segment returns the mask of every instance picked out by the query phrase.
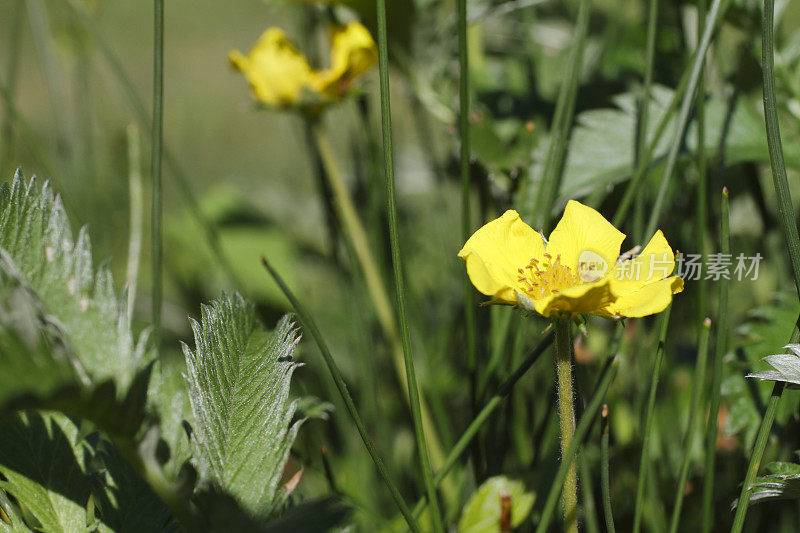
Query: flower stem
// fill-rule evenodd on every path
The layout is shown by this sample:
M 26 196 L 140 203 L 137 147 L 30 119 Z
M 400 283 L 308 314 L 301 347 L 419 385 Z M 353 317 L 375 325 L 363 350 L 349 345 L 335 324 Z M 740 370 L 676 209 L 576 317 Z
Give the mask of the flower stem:
M 555 333 L 555 350 L 559 415 L 562 461 L 566 459 L 566 453 L 573 440 L 575 429 L 575 423 L 572 375 L 572 348 L 571 323 L 568 318 L 555 318 L 553 322 Z M 570 464 L 564 480 L 563 489 L 565 532 L 577 532 L 577 479 L 575 461 Z
M 536 533 L 544 533 L 548 530 L 551 519 L 556 509 L 561 490 L 577 453 L 579 447 L 584 441 L 605 398 L 606 393 L 616 374 L 619 364 L 617 356 L 612 356 L 607 360 L 601 373 L 595 391 L 587 405 L 580 420 L 575 429 L 574 439 L 568 448 L 563 454 L 562 461 L 550 487 L 541 516 L 540 521 L 536 529 Z M 575 521 L 572 532 L 577 531 L 577 521 Z

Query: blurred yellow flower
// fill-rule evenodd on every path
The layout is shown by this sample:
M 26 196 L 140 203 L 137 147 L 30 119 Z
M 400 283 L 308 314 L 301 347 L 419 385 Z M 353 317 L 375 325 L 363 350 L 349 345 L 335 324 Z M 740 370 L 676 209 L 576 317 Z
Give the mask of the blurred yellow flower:
M 282 29 L 273 27 L 266 30 L 256 44 L 246 56 L 237 50 L 229 54 L 230 63 L 244 74 L 251 87 L 254 98 L 264 104 L 275 107 L 287 107 L 307 105 L 314 107 L 342 97 L 348 92 L 356 78 L 369 69 L 377 60 L 376 46 L 368 30 L 358 22 L 352 22 L 344 26 L 337 25 L 332 28 L 330 68 L 319 71 L 312 68 L 305 56 L 296 49 Z
M 468 274 L 477 290 L 494 298 L 491 303 L 517 304 L 535 311 L 544 316 L 573 316 L 586 313 L 610 317 L 639 317 L 661 312 L 670 304 L 673 294 L 683 291 L 683 279 L 671 275 L 674 269 L 674 255 L 660 229 L 637 258 L 618 261 L 621 244 L 625 237 L 597 211 L 575 201 L 569 201 L 561 219 L 548 240 L 522 221 L 516 211 L 510 210 L 499 218 L 486 224 L 471 236 L 458 255 L 465 260 Z
M 335 98 L 340 97 L 348 91 L 355 79 L 365 72 L 376 63 L 378 57 L 376 45 L 368 30 L 358 22 L 351 22 L 345 26 L 336 25 L 332 28 L 331 43 L 331 64 L 329 68 L 318 73 L 316 80 L 316 89 L 330 97 Z
M 305 56 L 296 49 L 282 29 L 273 26 L 264 32 L 247 56 L 238 51 L 230 52 L 229 57 L 232 64 L 244 74 L 251 87 L 254 98 L 267 105 L 278 107 L 286 107 L 298 103 L 303 89 L 312 85 L 314 73 Z

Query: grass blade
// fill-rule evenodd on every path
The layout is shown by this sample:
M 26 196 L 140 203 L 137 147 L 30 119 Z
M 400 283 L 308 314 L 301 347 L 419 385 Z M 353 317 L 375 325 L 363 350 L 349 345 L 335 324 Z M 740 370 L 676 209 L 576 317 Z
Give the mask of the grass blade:
M 717 281 L 719 307 L 718 312 L 714 359 L 711 372 L 711 394 L 706 434 L 705 473 L 703 484 L 703 532 L 710 532 L 714 520 L 713 497 L 717 432 L 718 424 L 717 420 L 720 404 L 722 373 L 722 360 L 727 351 L 728 332 L 727 325 L 728 290 L 729 282 L 723 278 Z M 729 205 L 727 188 L 723 188 L 721 207 L 721 253 L 730 254 Z
M 638 472 L 637 486 L 634 512 L 633 533 L 639 533 L 643 514 L 645 488 L 647 481 L 647 472 L 649 464 L 649 449 L 651 441 L 651 435 L 659 375 L 665 347 L 666 335 L 668 329 L 671 310 L 671 304 L 665 311 L 661 318 L 661 325 L 655 359 L 651 376 L 648 400 L 644 421 L 644 429 L 641 454 Z
M 794 211 L 787 178 L 781 141 L 775 90 L 774 57 L 774 0 L 764 0 L 762 28 L 762 53 L 763 97 L 767 138 L 774 185 L 779 204 L 779 214 L 789 252 L 796 288 L 800 298 L 800 239 L 796 225 Z M 743 528 L 749 502 L 751 486 L 756 476 L 771 428 L 784 388 L 784 382 L 776 382 L 771 395 L 754 445 L 738 501 L 732 529 L 732 533 L 739 533 Z M 800 331 L 796 327 L 789 342 L 796 343 L 800 338 Z
M 703 323 L 694 374 L 694 380 L 684 441 L 683 456 L 676 488 L 675 501 L 669 529 L 670 533 L 677 533 L 679 524 L 683 500 L 686 491 L 685 487 L 689 469 L 692 449 L 696 433 L 695 428 L 695 422 L 701 403 L 702 391 L 705 386 L 705 374 L 707 363 L 708 345 L 710 333 L 711 320 L 707 317 Z
M 11 28 L 8 34 L 6 64 L 6 75 L 3 80 L 11 101 L 13 101 L 18 81 L 21 52 L 22 23 L 24 4 L 24 0 L 14 0 L 13 12 L 11 18 Z M 5 173 L 12 157 L 14 144 L 14 129 L 13 125 L 11 103 L 6 101 L 2 126 L 0 130 L 0 139 L 3 143 L 2 152 L 0 156 L 0 173 Z
M 377 13 L 379 61 L 383 150 L 387 196 L 387 210 L 397 306 L 397 311 L 405 361 L 410 405 L 423 480 L 432 510 L 431 514 L 434 530 L 438 533 L 444 530 L 441 518 L 432 471 L 429 459 L 420 409 L 419 394 L 410 342 L 410 338 L 405 301 L 405 292 L 398 229 L 392 141 L 387 32 L 386 0 L 377 0 Z
M 601 486 L 604 508 L 604 513 L 607 530 L 610 533 L 615 533 L 615 529 L 612 508 L 610 485 L 609 458 L 609 413 L 608 406 L 604 404 L 601 411 Z
M 550 331 L 538 344 L 533 351 L 502 385 L 476 416 L 451 450 L 442 466 L 436 473 L 433 481 L 438 485 L 448 474 L 477 433 L 506 396 L 510 393 L 517 381 L 525 374 L 552 343 L 554 338 L 554 332 Z M 419 516 L 427 503 L 427 499 L 423 498 L 415 505 L 413 512 L 414 516 Z
M 161 342 L 161 321 L 163 290 L 163 282 L 162 275 L 163 271 L 162 212 L 162 182 L 161 169 L 163 134 L 163 82 L 164 48 L 164 0 L 154 0 L 154 55 L 152 141 L 151 168 L 152 188 L 151 226 L 152 234 L 152 303 L 153 341 L 157 353 Z
M 667 188 L 672 178 L 691 110 L 701 73 L 705 62 L 705 58 L 713 33 L 728 7 L 730 0 L 714 0 L 711 7 L 702 36 L 693 60 L 692 68 L 686 91 L 683 97 L 676 130 L 672 145 L 668 154 L 664 171 L 656 198 L 644 235 L 639 236 L 639 240 L 643 241 L 646 236 L 653 235 L 663 209 Z
M 144 214 L 143 209 L 143 198 L 139 128 L 132 122 L 127 129 L 129 176 L 130 216 L 129 217 L 129 243 L 126 276 L 128 327 L 130 328 L 134 310 L 141 252 Z
M 527 218 L 534 218 L 530 215 L 535 215 L 536 227 L 549 230 L 551 214 L 558 192 L 562 177 L 566 152 L 573 119 L 575 103 L 583 59 L 583 55 L 588 29 L 591 4 L 588 0 L 581 0 L 574 31 L 574 37 L 565 76 L 556 105 L 549 143 L 537 200 L 534 213 L 528 213 Z
M 361 438 L 382 479 L 389 490 L 398 508 L 412 531 L 418 532 L 419 530 L 413 517 L 399 490 L 392 480 L 373 442 L 366 429 L 350 395 L 341 373 L 326 343 L 314 321 L 278 273 L 273 268 L 266 258 L 262 257 L 262 263 L 291 304 L 303 325 L 311 334 L 321 353 L 329 371 L 348 411 L 355 424 Z

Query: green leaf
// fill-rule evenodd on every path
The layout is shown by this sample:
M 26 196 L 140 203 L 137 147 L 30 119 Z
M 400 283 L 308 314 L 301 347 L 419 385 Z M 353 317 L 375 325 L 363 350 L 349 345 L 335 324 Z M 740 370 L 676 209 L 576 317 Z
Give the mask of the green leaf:
M 106 265 L 95 272 L 93 265 L 90 240 L 84 227 L 74 239 L 62 202 L 46 182 L 40 191 L 33 179 L 26 185 L 19 171 L 11 183 L 0 186 L 0 248 L 5 250 L 20 276 L 41 301 L 45 309 L 59 324 L 69 340 L 75 356 L 88 376 L 97 383 L 112 378 L 118 385 L 117 392 L 123 393 L 140 367 L 144 355 L 145 335 L 136 346 L 129 328 L 127 311 L 123 302 L 114 292 L 112 274 Z
M 34 528 L 50 532 L 72 532 L 85 530 L 87 522 L 86 510 L 91 490 L 90 482 L 85 469 L 83 447 L 80 443 L 77 427 L 66 417 L 53 413 L 21 413 L 0 425 L 0 470 L 6 481 L 0 481 L 0 486 L 18 501 L 23 510 L 23 515 L 32 517 L 37 523 Z
M 613 98 L 616 108 L 587 110 L 578 115 L 571 137 L 564 175 L 559 193 L 561 200 L 585 195 L 596 188 L 623 182 L 631 177 L 634 154 L 638 95 L 634 93 L 625 93 Z M 704 144 L 707 154 L 722 155 L 725 166 L 751 161 L 768 162 L 769 156 L 763 132 L 763 121 L 752 101 L 740 97 L 730 102 L 716 98 L 709 99 L 705 107 L 705 137 Z M 647 135 L 649 143 L 675 91 L 662 86 L 653 86 Z M 664 157 L 674 136 L 674 120 L 671 119 L 653 154 L 652 161 L 657 162 Z M 694 154 L 698 145 L 696 129 L 692 124 L 687 133 L 687 151 Z M 786 154 L 787 164 L 796 168 L 800 162 L 800 148 L 790 147 Z
M 748 378 L 757 378 L 762 380 L 775 381 L 780 381 L 795 387 L 800 386 L 800 345 L 794 344 L 783 347 L 791 351 L 791 353 L 775 354 L 763 358 L 763 360 L 772 366 L 776 370 L 769 370 L 748 374 Z
M 499 529 L 501 514 L 501 499 L 504 493 L 509 495 L 511 504 L 511 527 L 517 527 L 526 519 L 532 509 L 535 498 L 533 493 L 525 492 L 524 484 L 520 481 L 511 480 L 503 476 L 496 476 L 486 480 L 469 499 L 464 508 L 458 527 L 459 533 L 496 533 Z
M 0 410 L 16 404 L 25 404 L 34 398 L 47 397 L 67 389 L 78 389 L 86 380 L 82 367 L 70 350 L 59 326 L 47 312 L 39 299 L 27 288 L 6 252 L 0 249 L 0 366 L 3 370 L 0 374 Z
M 270 517 L 285 498 L 286 492 L 279 489 L 279 483 L 293 442 L 302 421 L 292 422 L 297 402 L 288 402 L 291 375 L 298 365 L 291 360 L 298 338 L 289 317 L 284 317 L 271 333 L 255 322 L 254 307 L 237 294 L 225 296 L 202 308 L 201 322 L 191 320 L 196 346 L 194 351 L 184 344 L 192 409 L 197 422 L 192 437 L 197 449 L 195 454 L 202 478 L 213 486 L 221 489 L 233 496 L 244 509 L 258 517 Z

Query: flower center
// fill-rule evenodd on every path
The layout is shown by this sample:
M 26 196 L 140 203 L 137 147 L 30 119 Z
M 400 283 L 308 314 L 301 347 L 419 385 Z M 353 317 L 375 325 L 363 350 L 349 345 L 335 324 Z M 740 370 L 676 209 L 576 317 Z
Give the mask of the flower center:
M 533 257 L 526 267 L 518 269 L 519 276 L 518 281 L 522 284 L 524 292 L 535 300 L 558 293 L 562 290 L 582 283 L 581 278 L 568 267 L 561 263 L 560 253 L 553 261 L 552 255 L 545 253 L 542 263 Z

